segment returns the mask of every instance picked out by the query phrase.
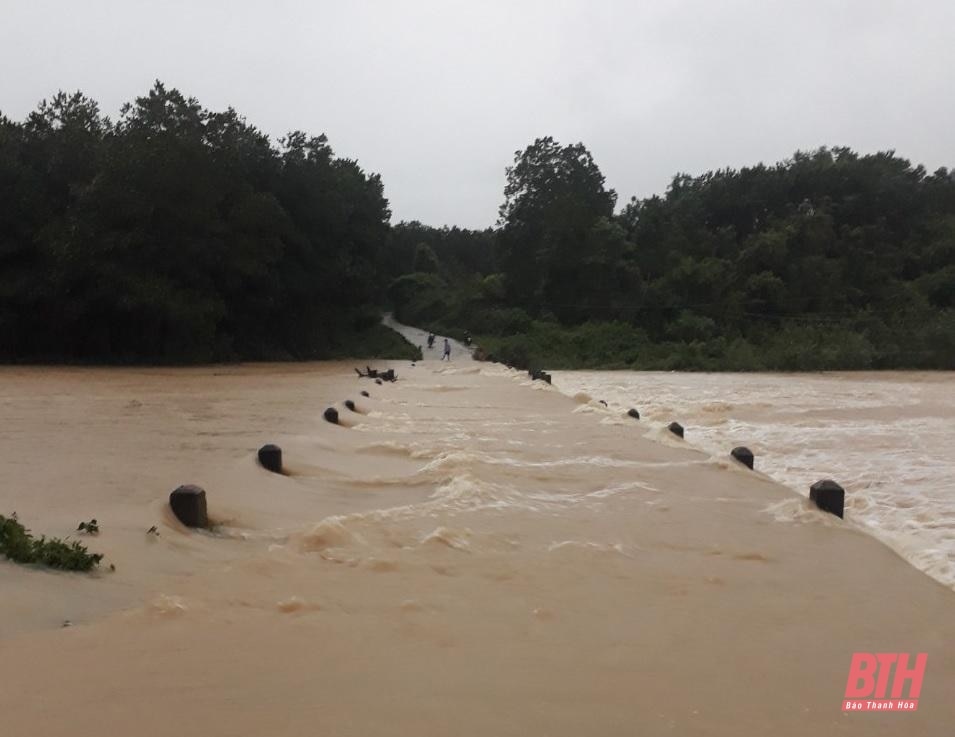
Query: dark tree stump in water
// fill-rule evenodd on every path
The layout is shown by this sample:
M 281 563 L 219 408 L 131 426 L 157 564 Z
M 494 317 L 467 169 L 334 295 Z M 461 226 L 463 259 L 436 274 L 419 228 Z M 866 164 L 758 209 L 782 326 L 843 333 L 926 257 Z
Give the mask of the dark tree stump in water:
M 276 445 L 272 444 L 268 444 L 261 447 L 258 452 L 258 459 L 261 465 L 268 470 L 277 473 L 282 473 L 282 450 Z
M 844 490 L 839 484 L 832 480 L 827 479 L 816 482 L 810 488 L 810 498 L 821 510 L 829 512 L 841 518 L 844 518 Z
M 741 446 L 734 448 L 731 452 L 731 456 L 735 459 L 749 468 L 754 469 L 754 457 L 752 452 L 746 447 Z
M 346 408 L 353 412 L 356 412 L 356 407 L 353 401 L 351 400 L 347 400 L 343 403 L 346 407 Z
M 363 396 L 366 397 L 370 397 L 370 395 L 367 391 L 363 390 L 359 393 Z
M 632 408 L 628 410 L 627 415 L 632 418 L 635 419 L 639 420 L 640 418 L 640 414 L 638 410 L 634 408 Z
M 669 431 L 674 434 L 681 438 L 684 438 L 684 430 L 683 426 L 676 422 L 672 422 L 668 427 Z
M 376 384 L 378 385 L 382 385 L 382 380 L 376 378 L 375 381 Z
M 171 493 L 169 502 L 173 512 L 179 521 L 188 527 L 199 528 L 207 528 L 209 525 L 208 521 L 206 495 L 204 490 L 197 486 L 189 484 L 180 486 Z
M 339 420 L 339 415 L 337 410 L 333 408 L 329 407 L 324 411 L 323 416 L 325 420 L 333 424 L 338 424 Z

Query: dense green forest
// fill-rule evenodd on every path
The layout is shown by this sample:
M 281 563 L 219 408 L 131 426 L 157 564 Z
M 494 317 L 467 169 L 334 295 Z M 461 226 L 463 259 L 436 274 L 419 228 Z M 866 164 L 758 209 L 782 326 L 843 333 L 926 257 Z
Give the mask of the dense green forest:
M 845 147 L 798 153 L 781 163 L 674 177 L 666 193 L 620 206 L 586 146 L 541 138 L 517 153 L 504 178 L 503 200 L 495 227 L 477 231 L 404 222 L 393 225 L 382 181 L 352 160 L 336 158 L 326 138 L 294 132 L 274 143 L 232 109 L 215 113 L 159 82 L 111 121 L 83 94 L 57 94 L 20 123 L 0 116 L 0 360 L 180 362 L 363 355 L 414 356 L 416 350 L 377 323 L 387 300 L 400 320 L 459 337 L 469 330 L 483 353 L 519 366 L 707 369 L 955 368 L 955 177 L 944 168 L 931 174 L 890 152 L 862 156 Z
M 158 82 L 146 95 L 125 106 L 115 123 L 102 115 L 96 102 L 82 95 L 58 93 L 19 124 L 0 116 L 0 356 L 6 360 L 193 362 L 214 360 L 325 357 L 344 354 L 413 356 L 417 351 L 380 324 L 375 299 L 381 288 L 390 215 L 379 176 L 365 174 L 355 161 L 335 157 L 325 137 L 292 132 L 276 146 L 232 109 L 214 113 Z
M 890 152 L 862 156 L 844 147 L 798 153 L 782 163 L 675 177 L 665 195 L 630 201 L 616 213 L 616 197 L 583 144 L 564 146 L 544 137 L 518 153 L 508 170 L 499 221 L 494 231 L 466 232 L 405 224 L 392 230 L 407 270 L 388 290 L 400 319 L 456 335 L 469 329 L 484 352 L 518 366 L 741 370 L 772 369 L 955 368 L 955 177 L 944 168 L 931 174 Z

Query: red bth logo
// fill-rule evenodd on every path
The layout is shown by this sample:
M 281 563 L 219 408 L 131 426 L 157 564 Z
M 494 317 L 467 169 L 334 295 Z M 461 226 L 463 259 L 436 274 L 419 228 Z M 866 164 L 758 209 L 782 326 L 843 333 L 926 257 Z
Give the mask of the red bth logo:
M 911 667 L 909 653 L 856 653 L 852 656 L 842 711 L 916 711 L 927 660 L 927 653 L 917 653 Z M 907 683 L 908 687 L 907 693 L 903 696 Z

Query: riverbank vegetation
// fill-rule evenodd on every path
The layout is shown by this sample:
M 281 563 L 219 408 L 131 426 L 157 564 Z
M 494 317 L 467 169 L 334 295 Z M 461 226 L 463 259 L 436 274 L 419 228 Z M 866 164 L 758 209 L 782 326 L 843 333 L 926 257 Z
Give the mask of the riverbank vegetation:
M 293 131 L 275 143 L 231 109 L 217 113 L 159 82 L 111 121 L 83 94 L 59 93 L 19 123 L 0 116 L 0 361 L 165 362 L 352 357 L 415 357 L 416 349 L 378 326 L 379 311 L 388 302 L 399 320 L 459 337 L 469 330 L 484 352 L 520 366 L 677 369 L 774 369 L 955 368 L 955 177 L 945 168 L 931 173 L 890 152 L 862 155 L 844 147 L 797 153 L 783 162 L 674 177 L 664 194 L 620 205 L 586 146 L 541 138 L 514 154 L 495 227 L 479 231 L 406 222 L 393 225 L 381 178 L 334 154 L 326 138 Z
M 468 269 L 459 258 L 461 233 L 448 249 L 449 231 L 415 227 L 415 261 L 429 266 L 397 277 L 389 290 L 398 318 L 459 337 L 467 328 L 485 353 L 518 366 L 708 370 L 799 370 L 897 368 L 955 368 L 955 178 L 944 168 L 932 174 L 889 152 L 863 156 L 844 148 L 800 152 L 782 163 L 675 177 L 665 195 L 631 201 L 615 212 L 616 197 L 583 145 L 563 146 L 546 137 L 518 152 L 509 170 L 498 225 L 494 232 L 472 232 L 470 261 L 485 264 L 483 269 Z
M 15 513 L 8 518 L 0 514 L 0 554 L 11 561 L 22 564 L 30 564 L 68 571 L 89 571 L 99 565 L 103 558 L 102 554 L 91 553 L 78 541 L 64 541 L 57 538 L 35 537 L 20 523 Z
M 104 117 L 96 102 L 83 95 L 58 93 L 19 124 L 0 116 L 0 296 L 0 358 L 10 361 L 192 362 L 239 359 L 331 358 L 356 342 L 356 334 L 366 330 L 376 342 L 378 313 L 367 315 L 376 302 L 390 215 L 379 176 L 366 174 L 354 160 L 336 158 L 326 138 L 293 131 L 275 145 L 232 109 L 216 113 L 158 82 L 146 95 L 125 106 L 117 122 Z

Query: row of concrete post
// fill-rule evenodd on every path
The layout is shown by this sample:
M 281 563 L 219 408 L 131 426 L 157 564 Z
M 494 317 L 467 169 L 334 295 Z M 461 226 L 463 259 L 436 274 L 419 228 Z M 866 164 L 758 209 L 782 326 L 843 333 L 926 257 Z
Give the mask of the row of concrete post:
M 209 523 L 205 490 L 193 484 L 187 484 L 177 488 L 171 493 L 169 503 L 174 514 L 180 522 L 189 527 L 200 528 L 209 528 Z M 259 449 L 257 455 L 260 466 L 274 473 L 283 474 L 282 449 L 274 444 L 266 444 Z M 326 421 L 335 424 L 339 423 L 339 413 L 334 407 L 328 407 L 322 415 Z M 356 404 L 349 399 L 343 403 L 352 413 L 357 411 Z M 370 397 L 368 391 L 361 391 L 361 396 Z
M 844 519 L 844 489 L 836 482 L 830 479 L 825 479 L 812 484 L 810 488 L 810 499 L 820 509 L 831 513 Z M 733 449 L 730 454 L 732 458 L 750 469 L 754 469 L 754 455 L 751 450 L 744 446 L 740 446 Z M 668 426 L 669 431 L 680 438 L 684 438 L 684 427 L 675 421 Z M 635 419 L 641 418 L 637 409 L 632 408 L 626 413 Z
M 177 518 L 186 526 L 204 528 L 209 526 L 205 491 L 197 486 L 189 484 L 178 487 L 170 494 L 170 507 Z M 833 480 L 827 479 L 814 483 L 810 488 L 810 499 L 820 509 L 844 519 L 844 489 Z M 274 473 L 283 473 L 281 448 L 273 444 L 266 444 L 258 450 L 258 460 L 262 467 Z M 748 468 L 754 470 L 754 453 L 742 445 L 731 450 L 730 456 Z M 333 424 L 339 424 L 339 412 L 333 407 L 328 407 L 323 414 L 324 419 Z M 669 432 L 684 439 L 684 427 L 673 421 L 668 427 Z M 530 372 L 533 379 L 550 382 L 550 375 L 542 371 Z M 626 414 L 630 417 L 639 420 L 641 415 L 637 409 L 631 407 Z M 344 406 L 354 413 L 358 410 L 351 399 L 344 401 Z M 366 390 L 360 393 L 365 397 L 370 396 Z

